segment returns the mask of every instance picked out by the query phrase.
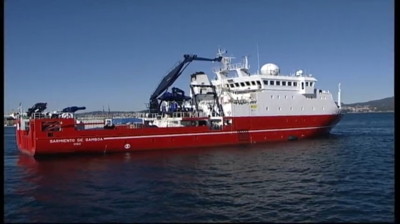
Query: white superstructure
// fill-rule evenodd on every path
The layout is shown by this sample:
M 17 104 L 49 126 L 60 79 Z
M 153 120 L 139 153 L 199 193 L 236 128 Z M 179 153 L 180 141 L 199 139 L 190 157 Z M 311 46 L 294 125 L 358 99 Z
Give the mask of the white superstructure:
M 244 57 L 243 63 L 232 63 L 233 57 L 225 57 L 226 51 L 219 50 L 216 56 L 222 56 L 221 66 L 212 70 L 216 75 L 215 79 L 210 80 L 206 74 L 202 73 L 193 74 L 191 78 L 191 96 L 195 101 L 199 110 L 209 114 L 215 113 L 238 117 L 243 116 L 282 116 L 305 115 L 321 115 L 336 114 L 340 113 L 340 86 L 339 84 L 338 102 L 338 106 L 335 102 L 330 92 L 316 88 L 317 80 L 310 74 L 306 74 L 301 70 L 291 75 L 282 75 L 277 65 L 270 63 L 263 65 L 260 72 L 253 74 L 249 73 L 249 67 L 248 58 Z M 214 97 L 208 93 L 212 92 L 214 87 L 218 97 L 218 102 L 215 102 Z

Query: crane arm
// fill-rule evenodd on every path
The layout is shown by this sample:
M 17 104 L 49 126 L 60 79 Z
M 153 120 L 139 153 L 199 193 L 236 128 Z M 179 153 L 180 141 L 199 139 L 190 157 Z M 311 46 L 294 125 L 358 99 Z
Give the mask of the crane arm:
M 182 61 L 174 68 L 163 78 L 158 86 L 150 98 L 150 108 L 149 108 L 151 113 L 157 113 L 159 110 L 159 104 L 157 98 L 159 96 L 173 84 L 178 78 L 182 73 L 184 69 L 188 66 L 190 62 L 195 61 L 201 61 L 220 62 L 222 59 L 222 57 L 212 58 L 214 59 L 199 57 L 196 55 L 191 55 L 185 54 L 184 56 L 184 60 Z
M 197 55 L 191 55 L 185 54 L 184 56 L 184 60 L 182 61 L 164 77 L 161 81 L 159 85 L 151 96 L 149 100 L 153 100 L 155 99 L 163 92 L 171 86 L 179 77 L 190 62 L 195 61 L 205 61 L 216 62 L 214 61 L 220 62 L 222 58 L 222 57 L 215 58 L 211 59 L 207 58 L 197 57 Z

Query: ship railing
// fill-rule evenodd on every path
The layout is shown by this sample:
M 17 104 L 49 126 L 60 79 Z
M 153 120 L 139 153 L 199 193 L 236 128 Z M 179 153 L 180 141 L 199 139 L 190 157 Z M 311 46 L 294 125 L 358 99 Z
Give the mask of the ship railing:
M 88 116 L 76 115 L 76 114 L 69 117 L 64 118 L 59 114 L 58 113 L 58 118 L 67 119 L 87 119 L 87 118 L 92 119 L 100 119 L 111 118 L 111 116 L 100 116 L 96 115 L 92 116 Z M 52 117 L 52 115 L 51 114 L 39 113 L 34 113 L 29 117 L 25 115 L 24 115 L 17 118 L 30 119 L 51 119 Z
M 164 113 L 143 113 L 134 115 L 135 118 L 139 118 L 146 119 L 146 118 L 153 119 L 172 118 L 182 118 L 201 117 L 207 117 L 207 115 L 203 112 L 197 112 L 181 111 L 183 112 Z
M 173 118 L 188 118 L 203 117 L 207 117 L 207 115 L 203 112 L 175 112 L 171 114 L 164 114 L 164 117 Z
M 208 117 L 207 113 L 196 111 L 181 111 L 183 112 L 163 113 L 128 113 L 118 116 L 108 114 L 102 115 L 90 115 L 92 116 L 75 115 L 69 119 L 75 119 L 77 122 L 81 121 L 85 123 L 103 123 L 107 119 L 114 119 L 135 118 L 145 120 L 147 119 L 152 120 L 152 119 L 171 118 L 187 118 L 204 117 Z M 51 115 L 35 113 L 29 118 L 34 119 L 51 119 Z
M 246 67 L 241 63 L 236 63 L 234 64 L 229 64 L 226 68 L 222 67 L 216 67 L 211 70 L 215 73 L 220 72 L 226 70 L 231 70 L 242 69 Z
M 139 120 L 140 121 L 123 123 L 122 123 L 116 120 L 118 119 L 131 118 L 133 117 L 120 117 L 100 116 L 92 117 L 94 116 L 91 117 L 79 117 L 75 119 L 75 125 L 78 129 L 82 130 L 85 129 L 91 129 L 104 128 L 107 122 L 107 120 L 110 120 L 112 124 L 116 126 L 117 127 L 125 127 L 139 125 L 143 125 L 143 122 Z M 137 128 L 139 127 L 134 127 Z
M 97 129 L 104 130 L 105 128 L 104 123 L 82 123 L 84 122 L 75 124 L 76 131 L 77 130 L 90 130 Z M 127 124 L 115 124 L 113 129 L 140 129 L 146 127 L 146 125 L 142 123 L 129 123 Z
M 234 64 L 230 64 L 228 65 L 228 69 L 231 70 L 242 69 L 246 67 L 241 63 L 236 63 Z
M 22 116 L 22 118 L 26 118 L 37 119 L 46 119 L 51 118 L 51 116 L 46 114 L 38 113 L 33 113 L 30 117 L 26 116 Z
M 103 119 L 107 119 L 107 118 L 111 119 L 115 119 L 134 118 L 150 118 L 169 117 L 207 117 L 207 114 L 203 112 L 197 112 L 181 111 L 183 112 L 163 113 L 137 113 L 125 114 L 122 116 L 114 116 L 112 117 L 108 116 L 101 117 L 99 116 L 93 117 L 91 118 Z
M 198 117 L 207 117 L 207 114 L 203 112 L 196 112 L 182 111 L 184 112 L 163 113 L 128 113 L 118 116 L 86 116 L 78 116 L 74 118 L 77 120 L 87 122 L 98 122 L 102 121 L 104 123 L 105 119 L 119 119 L 134 118 L 142 120 L 153 120 L 165 118 L 177 118 Z
M 78 120 L 75 124 L 75 128 L 78 130 L 98 129 L 103 129 L 105 124 L 103 120 L 86 120 L 82 119 L 84 120 Z

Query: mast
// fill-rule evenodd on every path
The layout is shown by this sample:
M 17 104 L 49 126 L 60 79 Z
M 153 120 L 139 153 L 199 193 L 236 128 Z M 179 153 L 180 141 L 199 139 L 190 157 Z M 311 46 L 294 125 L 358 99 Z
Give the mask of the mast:
M 244 56 L 244 67 L 245 69 L 249 69 L 249 67 L 248 56 Z
M 340 110 L 341 108 L 341 90 L 340 86 L 341 88 L 341 83 L 339 83 L 338 86 L 338 106 Z
M 257 68 L 257 74 L 259 74 L 260 64 L 259 54 L 259 50 L 258 43 L 257 44 L 257 59 L 258 63 Z

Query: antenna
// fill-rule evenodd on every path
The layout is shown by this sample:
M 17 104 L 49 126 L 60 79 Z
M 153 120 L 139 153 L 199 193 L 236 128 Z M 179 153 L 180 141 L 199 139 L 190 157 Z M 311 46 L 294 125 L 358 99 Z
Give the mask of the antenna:
M 221 57 L 225 54 L 228 52 L 226 50 L 222 50 L 220 46 L 218 48 L 217 57 Z
M 257 74 L 259 74 L 260 65 L 259 54 L 259 47 L 257 42 L 257 57 L 258 63 L 257 70 Z
M 248 56 L 249 55 L 246 55 L 242 58 L 244 58 L 244 65 L 245 69 L 249 69 Z
M 22 111 L 23 113 L 22 108 L 22 103 L 20 102 L 18 107 L 18 111 L 20 115 L 22 115 Z
M 339 109 L 341 109 L 341 83 L 339 83 L 338 86 L 338 103 L 337 101 Z

